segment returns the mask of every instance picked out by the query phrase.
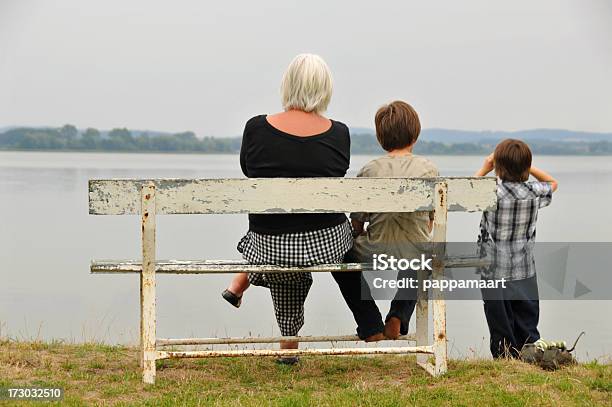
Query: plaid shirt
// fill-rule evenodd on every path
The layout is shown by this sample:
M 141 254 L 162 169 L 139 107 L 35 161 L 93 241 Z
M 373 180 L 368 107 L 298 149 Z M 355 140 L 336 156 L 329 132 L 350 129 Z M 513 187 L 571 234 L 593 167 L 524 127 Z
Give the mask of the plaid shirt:
M 552 199 L 552 185 L 548 183 L 534 181 L 520 182 L 503 182 L 498 180 L 497 193 L 497 209 L 493 211 L 487 211 L 483 213 L 478 240 L 481 250 L 481 255 L 490 257 L 492 262 L 491 266 L 481 271 L 483 278 L 518 280 L 529 278 L 535 276 L 535 263 L 533 252 L 535 241 L 538 210 L 549 205 Z

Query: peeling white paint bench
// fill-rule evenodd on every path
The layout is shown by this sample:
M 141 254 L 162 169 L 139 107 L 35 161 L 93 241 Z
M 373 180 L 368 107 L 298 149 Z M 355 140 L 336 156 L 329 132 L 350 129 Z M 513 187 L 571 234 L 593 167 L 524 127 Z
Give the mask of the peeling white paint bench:
M 187 261 L 161 261 L 156 259 L 156 216 L 168 214 L 247 214 L 362 212 L 401 212 L 434 211 L 434 242 L 446 242 L 447 211 L 471 212 L 491 209 L 496 206 L 496 186 L 494 178 L 455 177 L 439 178 L 329 178 L 221 179 L 89 180 L 89 213 L 96 215 L 140 215 L 142 228 L 142 261 L 94 261 L 91 265 L 91 273 L 138 273 L 140 277 L 140 341 L 143 382 L 155 383 L 156 360 L 172 358 L 255 356 L 390 354 L 416 353 L 418 364 L 435 377 L 447 371 L 446 307 L 442 292 L 431 290 L 433 330 L 432 344 L 428 338 L 428 293 L 419 290 L 416 311 L 416 333 L 411 333 L 399 339 L 416 342 L 416 346 L 309 349 L 202 350 L 184 351 L 168 350 L 168 346 L 261 343 L 276 343 L 288 340 L 311 342 L 359 341 L 355 335 L 331 336 L 218 338 L 156 339 L 156 273 L 190 274 L 254 272 L 276 273 L 281 272 L 360 272 L 363 266 L 357 263 L 329 264 L 303 268 L 285 268 L 273 265 L 252 265 L 239 261 L 215 260 Z M 433 278 L 444 278 L 444 267 L 474 266 L 460 259 L 434 262 Z M 443 245 L 437 245 L 442 253 L 437 253 L 437 258 L 444 259 Z M 421 271 L 418 277 L 421 281 L 428 276 Z M 433 355 L 434 364 L 428 361 Z

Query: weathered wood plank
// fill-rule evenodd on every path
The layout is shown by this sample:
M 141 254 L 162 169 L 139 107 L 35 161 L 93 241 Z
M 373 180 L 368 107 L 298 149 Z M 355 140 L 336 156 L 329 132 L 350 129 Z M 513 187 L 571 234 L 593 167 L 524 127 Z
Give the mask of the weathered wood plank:
M 435 369 L 435 365 L 428 361 L 423 362 L 417 361 L 417 364 L 421 367 L 429 374 L 433 376 L 436 376 Z M 424 355 L 427 360 L 430 356 L 428 355 Z
M 321 349 L 256 349 L 234 350 L 202 351 L 156 351 L 156 359 L 183 358 L 227 357 L 266 356 L 293 356 L 316 355 L 370 355 L 393 354 L 426 353 L 433 354 L 432 346 L 423 346 L 421 347 L 398 347 L 376 348 L 343 348 Z
M 142 248 L 142 271 L 140 275 L 141 309 L 141 357 L 143 373 L 143 382 L 149 384 L 155 383 L 156 367 L 155 363 L 156 319 L 156 283 L 155 279 L 156 235 L 156 190 L 153 184 L 143 186 L 141 193 L 141 204 L 142 208 L 141 212 Z
M 325 264 L 308 267 L 283 267 L 275 265 L 256 265 L 237 260 L 158 260 L 155 266 L 156 272 L 160 274 L 219 274 L 245 272 L 276 273 L 311 272 L 352 272 L 366 270 L 370 268 L 367 263 L 353 263 Z M 142 269 L 142 262 L 138 260 L 105 260 L 92 262 L 90 268 L 91 273 L 140 273 Z M 490 264 L 490 259 L 474 257 L 453 257 L 445 259 L 445 266 L 449 268 L 472 267 L 486 266 Z
M 363 268 L 361 263 L 330 264 L 326 264 L 309 267 L 284 267 L 276 265 L 256 265 L 238 261 L 231 263 L 228 261 L 213 261 L 199 260 L 185 261 L 172 260 L 168 261 L 156 261 L 156 272 L 162 274 L 220 274 L 244 272 L 278 273 L 307 272 L 328 272 L 351 271 L 361 271 Z M 141 262 L 136 260 L 132 261 L 96 261 L 91 263 L 91 273 L 140 273 L 142 269 Z
M 428 296 L 428 292 L 422 289 L 417 290 L 416 317 L 416 346 L 426 346 L 429 342 L 429 319 Z M 428 272 L 424 270 L 417 271 L 418 287 L 424 287 L 424 282 L 428 277 Z M 423 364 L 427 362 L 429 356 L 426 354 L 417 354 L 416 358 L 418 364 Z
M 434 369 L 434 376 L 444 375 L 447 371 L 447 344 L 446 321 L 446 305 L 443 292 L 439 288 L 434 288 L 431 293 L 432 307 L 433 331 Z M 436 255 L 437 259 L 446 257 L 445 251 L 446 233 L 447 229 L 448 187 L 445 182 L 441 182 L 436 185 L 434 200 L 435 204 L 434 221 L 433 242 L 440 243 L 435 245 Z M 433 268 L 432 277 L 439 280 L 444 279 L 444 272 L 445 266 L 443 262 L 433 261 Z
M 156 186 L 157 214 L 177 214 L 298 213 L 369 212 L 408 212 L 433 210 L 433 188 L 437 181 L 444 180 L 448 183 L 448 208 L 452 211 L 480 211 L 494 208 L 496 204 L 495 179 L 490 177 L 451 177 L 447 178 L 309 178 L 219 179 L 93 180 L 89 180 L 89 213 L 99 215 L 132 215 L 140 213 L 140 189 L 151 182 Z
M 345 342 L 349 341 L 358 342 L 362 340 L 356 335 L 343 335 L 339 336 L 294 336 L 264 337 L 238 337 L 216 338 L 203 338 L 157 339 L 156 343 L 157 347 L 168 346 L 207 345 L 222 344 L 252 344 L 275 343 L 290 341 L 309 343 L 320 342 Z M 395 340 L 410 341 L 415 341 L 415 335 L 411 333 L 400 336 Z

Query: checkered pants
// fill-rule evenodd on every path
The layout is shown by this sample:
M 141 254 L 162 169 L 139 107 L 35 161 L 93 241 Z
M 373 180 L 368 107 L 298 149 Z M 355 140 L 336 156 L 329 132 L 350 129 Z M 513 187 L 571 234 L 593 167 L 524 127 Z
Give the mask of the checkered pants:
M 313 231 L 273 235 L 260 234 L 250 231 L 240 240 L 237 248 L 245 260 L 252 264 L 270 264 L 288 267 L 297 266 L 313 266 L 319 264 L 341 263 L 345 254 L 352 246 L 353 242 L 350 225 L 347 221 L 337 226 Z M 296 336 L 304 323 L 304 304 L 312 283 L 312 273 L 249 273 L 249 280 L 251 284 L 270 288 L 277 323 L 283 336 Z

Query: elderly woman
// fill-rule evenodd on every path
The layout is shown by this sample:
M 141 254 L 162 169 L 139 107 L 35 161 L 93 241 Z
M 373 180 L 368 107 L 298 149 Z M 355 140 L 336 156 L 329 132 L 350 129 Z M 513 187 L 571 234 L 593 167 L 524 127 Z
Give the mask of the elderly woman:
M 349 167 L 350 151 L 350 135 L 346 125 L 323 116 L 332 96 L 332 78 L 328 66 L 318 55 L 304 54 L 297 56 L 291 63 L 285 73 L 281 85 L 281 94 L 284 111 L 280 113 L 253 117 L 246 123 L 241 147 L 240 162 L 243 173 L 248 177 L 343 177 Z M 238 244 L 238 250 L 246 261 L 255 264 L 272 264 L 284 266 L 311 266 L 319 264 L 341 262 L 345 254 L 352 246 L 351 226 L 343 213 L 328 214 L 249 214 L 249 230 Z M 252 273 L 236 275 L 228 288 L 221 295 L 236 308 L 240 306 L 243 294 L 250 284 L 266 287 L 270 290 L 277 322 L 283 336 L 296 336 L 304 323 L 304 303 L 312 283 L 311 273 L 292 273 L 273 274 Z M 294 341 L 280 342 L 281 349 L 295 349 L 299 344 Z M 278 363 L 295 364 L 299 359 L 286 357 L 278 359 Z

